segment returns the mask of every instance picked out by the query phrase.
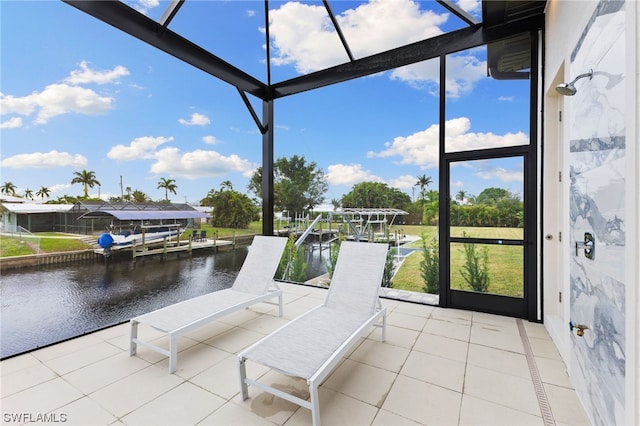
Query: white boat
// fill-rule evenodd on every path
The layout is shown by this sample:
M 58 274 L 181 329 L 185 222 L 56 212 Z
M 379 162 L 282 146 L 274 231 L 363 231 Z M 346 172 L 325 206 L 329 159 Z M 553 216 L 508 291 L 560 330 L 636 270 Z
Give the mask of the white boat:
M 153 225 L 143 227 L 139 230 L 130 230 L 117 233 L 111 232 L 101 234 L 98 238 L 97 242 L 100 247 L 104 249 L 118 249 L 130 247 L 134 245 L 146 245 L 172 238 L 182 234 L 185 229 L 180 229 L 179 225 Z

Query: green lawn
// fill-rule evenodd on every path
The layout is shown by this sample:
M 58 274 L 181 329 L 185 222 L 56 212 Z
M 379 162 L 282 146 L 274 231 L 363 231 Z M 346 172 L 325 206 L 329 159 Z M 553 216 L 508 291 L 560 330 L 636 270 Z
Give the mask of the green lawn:
M 523 246 L 512 246 L 482 245 L 478 244 L 475 248 L 487 247 L 489 251 L 488 269 L 490 284 L 488 291 L 490 293 L 519 297 L 523 297 Z M 406 258 L 393 280 L 393 288 L 412 291 L 423 292 L 424 283 L 421 276 L 420 265 L 423 258 L 422 250 Z M 480 238 L 487 238 L 522 239 L 522 228 L 469 228 L 455 227 L 451 229 L 451 235 L 462 236 L 464 231 L 468 236 Z M 451 288 L 472 291 L 460 272 L 465 261 L 462 243 L 453 243 L 451 249 Z M 433 226 L 403 226 L 392 227 L 392 231 L 398 231 L 403 234 L 419 236 L 424 232 L 429 240 L 436 234 L 437 228 Z M 405 245 L 405 247 L 421 248 L 421 240 Z
M 6 257 L 26 255 L 37 253 L 49 253 L 89 249 L 91 247 L 83 242 L 75 238 L 61 237 L 66 234 L 46 233 L 39 233 L 35 234 L 23 234 L 19 237 L 0 236 L 0 257 Z

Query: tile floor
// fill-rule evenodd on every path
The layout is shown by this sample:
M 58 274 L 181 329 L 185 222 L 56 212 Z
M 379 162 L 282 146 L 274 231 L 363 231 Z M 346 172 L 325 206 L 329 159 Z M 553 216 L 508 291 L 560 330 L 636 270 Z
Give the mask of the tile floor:
M 128 355 L 128 325 L 124 324 L 0 362 L 1 380 L 1 408 L 3 424 L 22 424 L 28 421 L 76 425 L 311 425 L 310 411 L 249 386 L 249 400 L 241 401 L 236 353 L 289 320 L 323 302 L 326 290 L 315 287 L 283 284 L 286 304 L 284 318 L 279 318 L 275 307 L 265 304 L 237 313 L 181 339 L 177 374 L 168 374 L 168 361 L 164 356 L 140 347 L 136 358 Z M 358 343 L 320 388 L 321 420 L 327 425 L 544 425 L 541 410 L 516 320 L 509 318 L 383 299 L 388 311 L 387 342 L 381 342 L 380 329 L 375 329 Z M 523 322 L 555 425 L 585 425 L 589 423 L 566 373 L 564 365 L 542 324 Z M 305 383 L 248 363 L 248 374 L 282 389 L 305 394 Z M 154 332 L 141 327 L 140 334 Z

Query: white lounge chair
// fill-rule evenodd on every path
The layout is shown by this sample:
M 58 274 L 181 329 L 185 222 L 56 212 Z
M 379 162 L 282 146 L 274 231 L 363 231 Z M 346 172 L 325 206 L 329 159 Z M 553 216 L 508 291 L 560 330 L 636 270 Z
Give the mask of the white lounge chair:
M 318 388 L 349 350 L 368 330 L 370 326 L 382 326 L 382 339 L 385 340 L 386 324 L 386 308 L 381 306 L 379 295 L 388 248 L 385 244 L 342 242 L 329 290 L 324 303 L 288 323 L 238 354 L 242 396 L 243 400 L 248 398 L 248 385 L 253 385 L 263 390 L 311 410 L 313 424 L 319 426 L 320 420 Z M 247 377 L 245 364 L 247 360 L 259 363 L 286 375 L 306 379 L 309 388 L 310 402 Z
M 231 288 L 221 290 L 183 301 L 131 319 L 130 356 L 136 355 L 138 344 L 163 354 L 169 357 L 169 373 L 175 373 L 177 365 L 177 345 L 179 337 L 231 313 L 260 302 L 275 303 L 267 301 L 278 296 L 279 316 L 283 315 L 282 291 L 273 280 L 274 275 L 287 242 L 286 238 L 266 236 L 255 236 L 244 262 Z M 169 338 L 169 351 L 153 344 L 138 338 L 138 324 L 144 324 L 167 334 Z

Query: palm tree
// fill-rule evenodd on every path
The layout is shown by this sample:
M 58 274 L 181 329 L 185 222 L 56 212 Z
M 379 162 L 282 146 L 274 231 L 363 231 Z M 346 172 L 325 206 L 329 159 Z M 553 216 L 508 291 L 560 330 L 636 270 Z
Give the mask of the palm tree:
M 423 174 L 422 176 L 417 176 L 418 180 L 415 184 L 420 187 L 420 199 L 424 202 L 426 188 L 432 183 L 432 178 L 427 176 Z
M 88 199 L 88 192 L 89 188 L 93 188 L 96 185 L 100 185 L 100 182 L 96 179 L 95 172 L 93 171 L 82 170 L 81 172 L 74 172 L 75 177 L 72 179 L 71 184 L 79 183 L 83 185 L 84 197 Z
M 226 180 L 222 182 L 220 186 L 221 186 L 221 191 L 225 190 L 233 190 L 232 184 L 231 181 L 227 180 Z
M 149 197 L 142 191 L 136 189 L 132 192 L 131 196 L 135 202 L 145 202 L 149 201 Z
M 165 200 L 169 202 L 168 196 L 168 192 L 170 192 L 174 194 L 178 194 L 176 192 L 177 186 L 174 179 L 161 178 L 158 184 L 157 188 L 160 189 L 162 188 L 165 189 Z
M 9 195 L 15 196 L 17 187 L 13 183 L 9 181 L 5 181 L 5 182 L 0 188 L 0 192 Z
M 332 199 L 331 202 L 334 211 L 341 207 L 341 200 L 339 199 Z
M 24 192 L 24 198 L 27 199 L 33 200 L 34 196 L 33 194 L 33 190 L 27 188 Z
M 44 186 L 42 186 L 35 194 L 35 195 L 44 199 L 45 197 L 48 198 L 50 193 L 50 189 Z
M 464 200 L 467 195 L 466 191 L 462 190 L 459 190 L 457 193 L 455 198 L 458 200 L 461 206 Z

